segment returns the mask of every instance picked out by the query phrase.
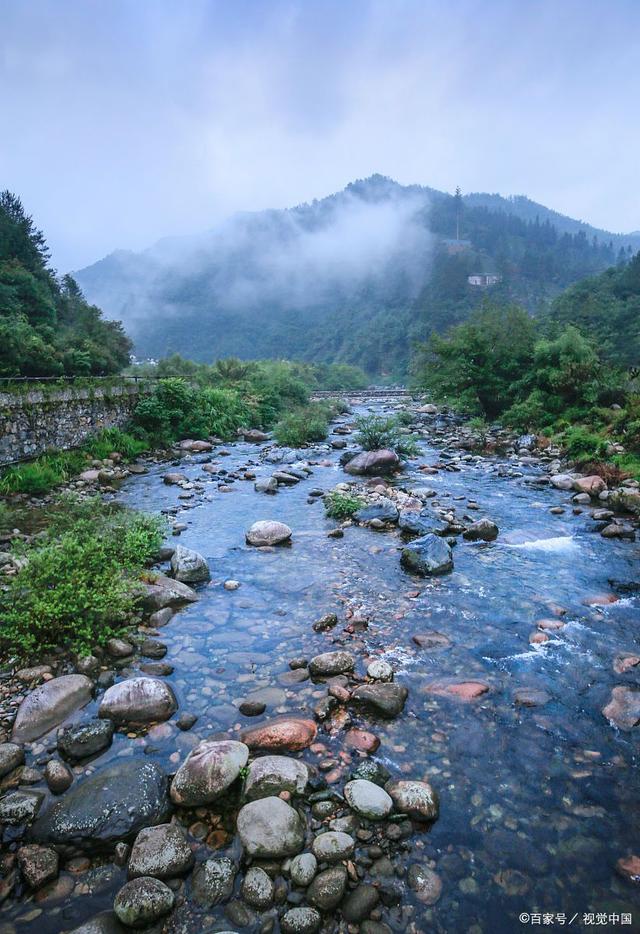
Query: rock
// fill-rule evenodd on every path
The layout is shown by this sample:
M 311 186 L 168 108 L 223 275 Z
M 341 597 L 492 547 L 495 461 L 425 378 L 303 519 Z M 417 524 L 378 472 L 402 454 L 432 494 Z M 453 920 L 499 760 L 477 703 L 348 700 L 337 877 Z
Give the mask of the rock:
M 306 897 L 310 904 L 324 912 L 331 912 L 339 905 L 345 893 L 347 882 L 347 870 L 342 866 L 334 866 L 318 874 L 307 890 Z
M 283 756 L 261 756 L 250 763 L 245 780 L 244 791 L 245 798 L 250 801 L 266 797 L 278 796 L 283 790 L 295 795 L 303 795 L 309 779 L 309 769 L 302 761 Z
M 112 911 L 107 912 L 102 912 L 73 930 L 70 934 L 126 934 L 126 930 L 120 923 Z
M 541 689 L 530 689 L 524 688 L 516 691 L 514 695 L 514 703 L 516 706 L 531 707 L 543 706 L 551 700 L 551 696 L 545 691 Z
M 163 475 L 163 482 L 167 485 L 178 485 L 182 483 L 187 482 L 188 478 L 183 474 L 175 472 L 171 472 Z
M 385 523 L 397 523 L 399 515 L 397 507 L 390 499 L 383 497 L 378 501 L 363 507 L 355 513 L 354 518 L 357 522 L 362 523 L 370 522 L 375 519 Z
M 150 638 L 145 638 L 139 648 L 141 656 L 157 660 L 163 658 L 167 652 L 167 645 L 157 640 Z
M 186 439 L 180 442 L 180 446 L 181 450 L 185 450 L 194 453 L 210 452 L 213 447 L 212 443 L 203 440 Z
M 196 592 L 186 584 L 158 573 L 153 581 L 144 585 L 145 594 L 142 603 L 142 607 L 146 612 L 151 613 L 169 607 L 178 607 L 184 604 L 197 601 L 198 597 Z
M 619 653 L 614 660 L 613 669 L 618 674 L 624 674 L 635 669 L 640 663 L 640 656 L 632 653 Z
M 266 709 L 267 703 L 245 699 L 240 703 L 238 708 L 241 714 L 249 717 L 262 715 Z
M 357 886 L 348 896 L 341 908 L 342 915 L 345 920 L 352 923 L 360 922 L 368 918 L 371 913 L 377 905 L 380 898 L 378 890 L 374 885 L 364 883 Z
M 626 686 L 616 686 L 612 690 L 609 702 L 602 710 L 603 715 L 614 725 L 624 731 L 629 731 L 640 723 L 640 691 Z
M 136 677 L 115 684 L 106 691 L 100 704 L 98 714 L 100 718 L 108 718 L 120 723 L 144 723 L 167 720 L 174 714 L 178 706 L 174 693 L 168 684 L 155 678 L 143 677 Z
M 313 840 L 312 847 L 313 854 L 319 862 L 336 862 L 350 858 L 353 854 L 355 847 L 355 841 L 349 834 L 342 832 L 327 831 L 320 834 Z
M 296 811 L 279 797 L 269 797 L 250 802 L 242 807 L 237 818 L 237 830 L 244 848 L 248 856 L 260 858 L 279 858 L 297 854 L 304 846 L 305 830 L 304 823 Z
M 371 754 L 375 753 L 380 745 L 380 739 L 370 732 L 354 728 L 348 731 L 344 738 L 344 745 L 348 748 L 355 749 L 360 752 Z
M 197 867 L 192 878 L 192 893 L 197 903 L 203 907 L 209 908 L 231 897 L 237 872 L 235 864 L 227 857 L 208 859 Z
M 267 478 L 262 478 L 257 480 L 254 484 L 254 488 L 256 492 L 271 494 L 277 492 L 278 484 L 277 478 L 272 477 Z
M 172 878 L 188 871 L 194 863 L 193 854 L 181 826 L 174 824 L 163 824 L 147 828 L 140 831 L 133 845 L 128 866 L 129 879 L 147 875 L 161 879 Z
M 93 655 L 86 655 L 77 658 L 75 667 L 77 672 L 83 674 L 89 674 L 95 671 L 99 666 L 99 659 Z
M 2 743 L 0 746 L 0 779 L 8 774 L 24 762 L 24 751 L 21 747 L 14 743 Z
M 263 443 L 270 439 L 270 435 L 264 432 L 254 428 L 250 429 L 244 429 L 240 432 L 245 441 L 252 443 Z
M 382 763 L 369 759 L 359 762 L 350 774 L 351 780 L 364 779 L 384 788 L 384 786 L 390 778 L 390 774 L 386 768 Z
M 370 781 L 363 779 L 357 779 L 347 783 L 343 791 L 348 804 L 356 813 L 370 820 L 381 820 L 388 816 L 393 808 L 393 801 L 387 791 Z
M 605 526 L 600 533 L 604 538 L 617 538 L 631 540 L 631 541 L 635 540 L 635 530 L 631 524 L 617 520 Z
M 567 474 L 557 474 L 550 477 L 550 483 L 554 488 L 565 491 L 569 491 L 573 489 L 574 479 L 573 477 Z
M 490 691 L 490 686 L 484 682 L 476 681 L 467 681 L 443 680 L 429 683 L 425 687 L 425 691 L 428 693 L 446 697 L 450 697 L 457 700 L 468 702 L 478 699 Z
M 316 934 L 320 927 L 322 919 L 318 911 L 309 907 L 296 907 L 288 910 L 281 919 L 281 929 L 284 934 Z
M 16 826 L 33 821 L 41 806 L 44 796 L 43 792 L 31 791 L 13 791 L 0 798 L 0 824 L 6 824 L 12 826 Z
M 414 864 L 409 867 L 407 875 L 407 882 L 410 888 L 416 893 L 416 897 L 424 904 L 429 905 L 435 904 L 441 896 L 442 890 L 442 881 L 439 875 L 428 867 L 423 865 Z
M 55 850 L 37 845 L 21 846 L 17 853 L 18 863 L 24 879 L 29 887 L 33 889 L 38 889 L 58 876 L 59 857 Z
M 292 535 L 292 531 L 288 526 L 283 523 L 271 520 L 262 520 L 253 524 L 247 532 L 246 537 L 247 544 L 259 547 L 280 545 L 289 542 Z
M 164 823 L 169 811 L 166 774 L 154 763 L 136 758 L 129 760 L 120 760 L 82 780 L 62 798 L 52 804 L 33 826 L 30 835 L 34 841 L 49 845 L 92 851 L 109 850 L 119 841 L 131 837 L 144 827 Z
M 171 785 L 171 797 L 175 804 L 191 807 L 210 802 L 216 799 L 236 780 L 249 758 L 249 749 L 244 743 L 233 741 L 205 741 L 200 742 L 189 754 L 186 760 L 178 770 Z
M 134 647 L 130 642 L 117 638 L 112 638 L 107 641 L 106 648 L 107 652 L 114 658 L 126 658 L 134 654 Z
M 69 788 L 73 782 L 73 774 L 68 766 L 58 760 L 53 759 L 48 762 L 45 767 L 44 774 L 45 779 L 49 788 L 53 794 L 61 794 Z
M 241 894 L 243 898 L 249 905 L 258 910 L 262 911 L 268 908 L 272 905 L 274 898 L 275 886 L 269 875 L 262 869 L 258 867 L 251 867 L 247 872 L 241 887 Z
M 34 689 L 21 703 L 12 729 L 12 740 L 17 743 L 31 742 L 39 738 L 64 721 L 68 716 L 88 703 L 92 695 L 92 681 L 84 675 L 74 674 L 55 678 Z
M 448 648 L 451 644 L 451 640 L 444 634 L 433 630 L 422 633 L 412 635 L 412 641 L 421 648 L 429 650 Z
M 440 519 L 430 509 L 425 509 L 418 513 L 413 511 L 402 511 L 399 516 L 398 525 L 401 530 L 408 535 L 423 537 L 429 534 L 442 534 L 446 532 L 448 528 L 448 523 Z
M 493 541 L 498 537 L 499 531 L 498 527 L 491 519 L 484 518 L 467 527 L 463 534 L 463 538 L 470 541 Z
M 311 883 L 317 872 L 317 858 L 311 853 L 303 853 L 294 857 L 290 866 L 290 877 L 294 884 L 301 887 L 306 887 Z
M 389 682 L 393 681 L 394 673 L 392 666 L 388 662 L 378 659 L 370 663 L 367 668 L 367 676 L 376 681 Z
M 171 568 L 174 578 L 179 581 L 186 583 L 195 583 L 209 580 L 211 576 L 208 564 L 205 558 L 197 552 L 178 544 L 171 559 Z
M 379 683 L 359 685 L 352 693 L 351 700 L 354 704 L 370 710 L 380 716 L 391 719 L 399 715 L 404 708 L 408 695 L 407 688 L 394 682 L 390 683 Z
M 616 870 L 618 874 L 628 881 L 635 883 L 640 883 L 640 857 L 634 855 L 633 855 L 616 860 Z
M 161 628 L 168 624 L 173 617 L 174 613 L 171 607 L 165 607 L 159 610 L 149 616 L 148 625 L 152 628 Z
M 59 731 L 57 741 L 57 748 L 61 755 L 68 760 L 75 761 L 95 755 L 111 745 L 114 731 L 113 722 L 98 720 L 76 726 L 72 726 Z
M 429 822 L 437 820 L 439 812 L 439 802 L 438 795 L 429 783 L 421 781 L 402 780 L 388 782 L 385 786 L 385 790 L 390 796 L 397 810 L 406 814 L 414 820 L 418 821 Z
M 317 727 L 314 721 L 298 718 L 290 718 L 285 717 L 267 721 L 242 733 L 241 738 L 250 750 L 263 749 L 289 751 L 296 752 L 308 747 L 314 742 L 317 734 Z
M 395 451 L 387 449 L 363 452 L 357 455 L 348 462 L 344 468 L 347 473 L 354 475 L 374 475 L 391 473 L 401 468 L 400 459 Z
M 590 497 L 595 498 L 608 487 L 605 482 L 599 475 L 578 478 L 573 481 L 573 488 L 576 492 L 588 494 Z
M 140 877 L 125 884 L 116 895 L 114 902 L 114 911 L 119 920 L 127 927 L 137 928 L 144 928 L 170 913 L 174 905 L 175 897 L 172 891 L 166 884 L 159 880 L 151 877 Z
M 345 673 L 353 670 L 355 662 L 354 658 L 349 652 L 343 651 L 335 651 L 321 654 L 312 658 L 309 664 L 309 670 L 312 676 L 319 677 L 327 677 Z
M 453 560 L 451 547 L 445 540 L 434 534 L 430 534 L 414 540 L 403 548 L 401 556 L 401 563 L 404 568 L 421 576 L 428 576 L 446 573 L 453 569 Z

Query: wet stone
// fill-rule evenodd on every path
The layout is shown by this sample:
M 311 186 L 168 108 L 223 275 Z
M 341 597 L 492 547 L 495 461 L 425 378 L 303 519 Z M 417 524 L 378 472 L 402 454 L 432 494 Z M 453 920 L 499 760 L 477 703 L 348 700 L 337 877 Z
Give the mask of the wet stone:
M 175 897 L 170 888 L 160 880 L 149 877 L 141 877 L 126 884 L 118 893 L 114 901 L 114 911 L 120 921 L 126 926 L 134 928 L 144 928 L 170 913 L 174 905 Z
M 41 806 L 44 796 L 43 792 L 31 791 L 12 791 L 0 798 L 0 822 L 12 826 L 16 826 L 33 821 Z
M 315 909 L 308 907 L 297 907 L 288 910 L 284 915 L 281 922 L 281 926 L 283 934 L 316 934 L 320 927 L 321 923 L 321 915 Z
M 345 894 L 347 882 L 347 870 L 342 866 L 335 866 L 321 872 L 314 879 L 307 890 L 307 899 L 311 905 L 324 912 L 329 912 L 337 908 Z
M 317 836 L 314 840 L 312 846 L 313 853 L 319 862 L 337 862 L 351 857 L 355 848 L 355 841 L 348 833 L 331 831 L 328 831 Z
M 59 731 L 57 741 L 57 749 L 63 757 L 71 761 L 76 761 L 93 756 L 110 746 L 112 742 L 114 731 L 113 722 L 96 720 Z
M 432 905 L 436 903 L 441 897 L 443 885 L 440 876 L 429 867 L 417 864 L 413 864 L 409 868 L 407 875 L 407 881 L 409 888 L 413 890 L 418 898 L 423 904 Z
M 59 857 L 55 850 L 37 845 L 28 845 L 20 848 L 17 853 L 18 863 L 23 877 L 30 888 L 37 889 L 56 878 L 58 873 Z
M 0 745 L 0 778 L 8 774 L 24 762 L 24 750 L 16 744 L 12 743 L 4 743 Z
M 260 858 L 278 858 L 297 854 L 303 848 L 305 833 L 304 824 L 298 813 L 279 797 L 267 797 L 248 803 L 241 808 L 237 818 L 237 829 L 243 846 L 248 856 Z
M 187 872 L 193 864 L 193 854 L 188 844 L 183 829 L 176 824 L 163 824 L 157 826 L 143 829 L 138 835 L 132 847 L 128 868 L 129 877 L 150 876 L 161 879 L 171 878 Z
M 193 896 L 197 903 L 206 908 L 212 907 L 230 898 L 233 892 L 234 885 L 237 869 L 234 863 L 228 858 L 223 857 L 219 859 L 209 859 L 198 866 L 193 875 L 191 884 Z
M 45 765 L 44 776 L 48 786 L 52 793 L 57 795 L 61 794 L 71 786 L 73 782 L 73 774 L 67 765 L 58 760 L 52 759 Z
M 290 873 L 291 879 L 294 884 L 302 887 L 306 887 L 310 884 L 317 872 L 317 858 L 311 853 L 302 853 L 292 859 L 290 867 Z
M 370 884 L 359 884 L 348 896 L 344 902 L 341 909 L 343 917 L 349 922 L 355 923 L 360 922 L 368 918 L 379 902 L 380 896 L 377 888 Z
M 260 910 L 265 910 L 270 907 L 274 899 L 274 883 L 266 872 L 262 869 L 258 867 L 252 867 L 247 872 L 243 881 L 241 889 L 241 894 L 244 900 L 255 909 Z
M 379 786 L 365 779 L 357 779 L 349 782 L 345 785 L 344 794 L 348 804 L 357 814 L 372 820 L 381 820 L 388 816 L 393 808 L 393 801 L 389 794 Z

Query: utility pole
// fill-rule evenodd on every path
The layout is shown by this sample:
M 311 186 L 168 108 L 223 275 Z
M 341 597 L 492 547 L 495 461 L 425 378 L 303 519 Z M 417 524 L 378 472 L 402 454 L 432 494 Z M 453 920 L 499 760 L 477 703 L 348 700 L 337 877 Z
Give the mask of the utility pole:
M 458 185 L 455 192 L 456 210 L 456 240 L 459 241 L 460 237 L 460 225 L 461 203 L 461 190 Z

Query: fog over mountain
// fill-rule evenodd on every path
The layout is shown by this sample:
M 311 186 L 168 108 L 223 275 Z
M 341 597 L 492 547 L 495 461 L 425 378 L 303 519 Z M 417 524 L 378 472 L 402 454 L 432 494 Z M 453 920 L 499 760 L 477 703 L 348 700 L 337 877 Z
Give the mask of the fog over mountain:
M 441 303 L 457 297 L 458 279 L 466 286 L 469 273 L 494 271 L 518 299 L 534 304 L 584 273 L 604 268 L 616 249 L 640 243 L 637 238 L 612 235 L 558 214 L 524 198 L 506 199 L 496 195 L 471 194 L 463 198 L 458 209 L 452 196 L 425 187 L 400 185 L 380 175 L 353 183 L 335 195 L 290 209 L 237 214 L 210 231 L 197 235 L 163 239 L 143 252 L 117 251 L 76 274 L 89 300 L 101 306 L 108 316 L 123 320 L 140 356 L 158 356 L 177 351 L 204 361 L 227 355 L 250 357 L 289 355 L 356 362 L 348 349 L 350 321 L 370 329 L 379 316 L 407 315 L 429 327 L 430 318 L 421 304 L 440 259 L 450 280 L 440 298 L 431 296 L 433 326 L 450 324 Z M 524 261 L 538 238 L 536 223 L 555 236 L 577 237 L 574 250 L 585 252 L 572 278 L 561 282 L 563 272 L 549 273 L 548 282 L 523 283 L 528 271 L 511 268 Z M 460 228 L 460 248 L 448 243 Z M 511 263 L 498 273 L 495 265 L 508 257 Z M 335 332 L 328 345 L 326 330 L 330 321 Z M 487 242 L 487 225 L 498 232 Z M 468 288 L 470 304 L 478 298 Z M 412 337 L 408 332 L 403 339 L 405 347 Z M 601 244 L 594 253 L 593 237 Z

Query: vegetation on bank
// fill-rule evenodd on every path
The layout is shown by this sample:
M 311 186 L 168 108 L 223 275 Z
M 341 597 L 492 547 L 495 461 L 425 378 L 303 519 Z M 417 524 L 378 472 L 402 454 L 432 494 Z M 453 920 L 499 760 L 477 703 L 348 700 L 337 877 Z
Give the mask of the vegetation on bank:
M 87 303 L 75 280 L 69 275 L 59 278 L 49 264 L 49 253 L 44 236 L 24 209 L 20 199 L 7 190 L 0 194 L 0 377 L 82 375 L 106 375 L 119 372 L 129 361 L 131 343 L 120 323 L 103 320 L 101 310 Z
M 351 518 L 362 508 L 366 505 L 365 500 L 355 494 L 343 493 L 336 490 L 329 492 L 323 499 L 326 515 L 339 521 Z
M 402 432 L 404 418 L 402 413 L 394 417 L 385 417 L 373 415 L 363 416 L 356 419 L 356 425 L 358 432 L 356 439 L 358 444 L 366 451 L 385 449 L 393 450 L 402 458 L 414 456 L 418 453 L 417 439 L 413 435 Z
M 556 440 L 573 459 L 597 469 L 598 462 L 608 460 L 633 476 L 640 476 L 640 396 L 637 381 L 629 371 L 613 364 L 603 356 L 604 351 L 592 336 L 586 335 L 572 324 L 561 326 L 555 318 L 532 319 L 522 308 L 486 303 L 469 321 L 453 328 L 443 336 L 435 335 L 421 349 L 414 366 L 415 385 L 430 392 L 434 399 L 449 404 L 458 411 L 504 424 L 517 430 L 538 432 Z
M 7 578 L 7 588 L 0 593 L 0 612 L 3 622 L 0 632 L 0 651 L 4 657 L 28 658 L 37 653 L 61 647 L 85 655 L 117 634 L 133 619 L 142 593 L 140 578 L 157 554 L 165 533 L 164 523 L 161 519 L 103 504 L 98 497 L 82 501 L 68 498 L 51 516 L 45 534 L 34 539 L 20 556 L 20 569 L 15 577 Z

